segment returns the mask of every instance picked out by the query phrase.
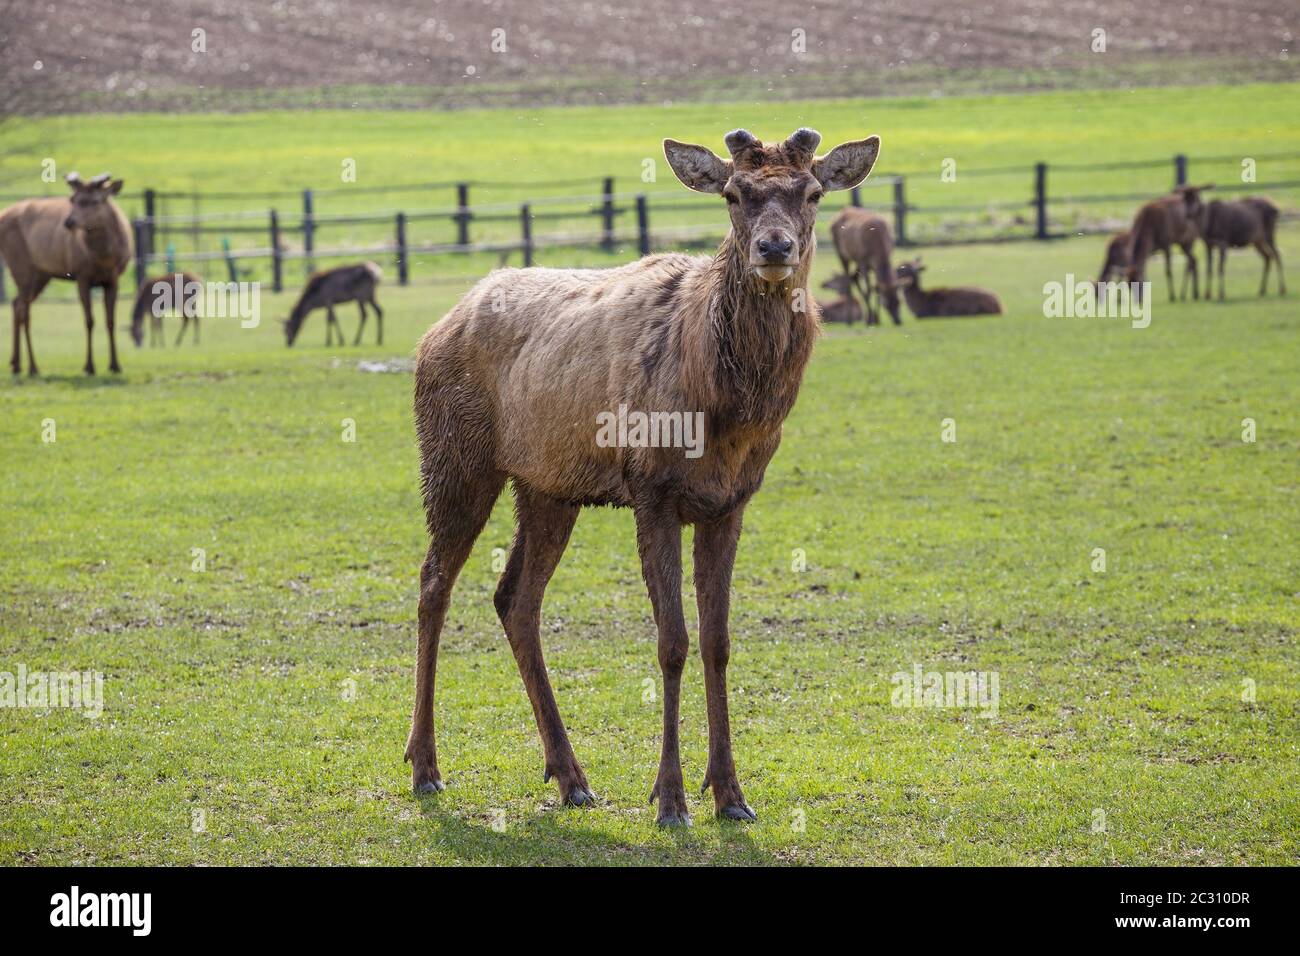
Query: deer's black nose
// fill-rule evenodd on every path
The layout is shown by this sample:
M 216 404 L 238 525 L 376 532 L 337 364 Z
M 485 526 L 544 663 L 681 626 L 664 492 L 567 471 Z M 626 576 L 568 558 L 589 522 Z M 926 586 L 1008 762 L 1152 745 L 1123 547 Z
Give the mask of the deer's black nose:
M 785 237 L 776 236 L 768 239 L 760 239 L 757 244 L 758 251 L 763 258 L 768 261 L 783 261 L 788 257 L 793 247 L 793 240 Z
M 70 230 L 75 228 L 75 224 L 72 218 L 70 216 L 64 220 L 63 226 Z

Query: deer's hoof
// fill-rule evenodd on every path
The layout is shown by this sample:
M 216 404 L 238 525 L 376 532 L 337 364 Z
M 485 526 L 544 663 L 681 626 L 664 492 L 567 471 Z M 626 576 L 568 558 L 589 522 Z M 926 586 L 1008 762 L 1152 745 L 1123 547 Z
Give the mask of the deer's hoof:
M 678 812 L 673 812 L 661 812 L 656 821 L 657 825 L 662 828 L 676 827 L 689 828 L 692 824 L 690 814 L 684 811 Z
M 590 790 L 583 786 L 575 786 L 568 791 L 564 800 L 564 805 L 572 807 L 585 807 L 592 806 L 596 803 L 596 798 Z
M 439 778 L 425 781 L 414 786 L 414 793 L 421 795 L 426 795 L 441 792 L 445 789 L 445 783 Z
M 724 807 L 718 811 L 718 816 L 725 819 L 744 822 L 757 822 L 757 817 L 755 813 L 747 804 L 741 803 Z

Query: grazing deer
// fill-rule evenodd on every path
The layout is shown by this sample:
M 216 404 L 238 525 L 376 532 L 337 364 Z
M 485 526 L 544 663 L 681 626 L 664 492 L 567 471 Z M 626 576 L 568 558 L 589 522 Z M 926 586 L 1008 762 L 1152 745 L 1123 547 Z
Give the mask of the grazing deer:
M 1222 302 L 1225 296 L 1224 272 L 1227 249 L 1253 245 L 1265 261 L 1259 295 L 1265 295 L 1270 262 L 1276 262 L 1280 296 L 1286 293 L 1280 254 L 1277 249 L 1275 234 L 1279 211 L 1273 203 L 1263 198 L 1249 197 L 1231 201 L 1214 200 L 1206 205 L 1201 230 L 1207 253 L 1206 298 L 1211 298 L 1214 251 L 1219 251 L 1219 297 Z
M 742 129 L 726 135 L 729 160 L 699 146 L 664 140 L 666 159 L 680 181 L 692 190 L 725 196 L 731 227 L 713 258 L 663 253 L 609 270 L 509 269 L 490 273 L 426 334 L 418 345 L 414 402 L 430 548 L 421 568 L 414 715 L 405 755 L 418 793 L 443 789 L 434 740 L 433 708 L 437 650 L 452 587 L 506 480 L 513 481 L 517 518 L 513 548 L 493 599 L 535 714 L 545 756 L 545 780 L 556 779 L 562 803 L 582 806 L 595 800 L 568 739 L 549 681 L 539 633 L 542 598 L 582 506 L 613 505 L 634 510 L 639 555 L 657 626 L 664 701 L 662 754 L 652 794 L 661 826 L 690 822 L 678 750 L 680 681 L 689 646 L 681 593 L 681 526 L 694 524 L 695 580 L 709 729 L 708 762 L 704 780 L 720 817 L 755 820 L 743 796 L 733 761 L 726 689 L 730 584 L 743 513 L 777 448 L 819 329 L 808 288 L 818 204 L 825 191 L 850 188 L 865 179 L 879 151 L 878 137 L 846 143 L 817 158 L 818 133 L 802 128 L 782 142 L 766 146 Z M 641 430 L 609 435 L 614 410 L 659 416 L 653 441 Z M 674 413 L 695 424 L 704 444 L 683 449 L 668 427 Z
M 822 284 L 822 288 L 837 292 L 840 298 L 828 303 L 818 302 L 822 323 L 837 323 L 852 324 L 863 319 L 862 310 L 852 295 L 853 279 L 846 274 L 840 273 L 833 276 Z
M 1190 273 L 1194 300 L 1199 298 L 1198 271 L 1193 246 L 1200 233 L 1199 225 L 1205 209 L 1199 193 L 1214 187 L 1212 183 L 1198 186 L 1180 186 L 1170 195 L 1147 203 L 1140 208 L 1131 227 L 1128 254 L 1127 278 L 1130 283 L 1139 283 L 1135 292 L 1140 298 L 1147 260 L 1157 252 L 1163 252 L 1170 300 L 1177 301 L 1174 291 L 1171 258 L 1172 246 L 1182 248 L 1186 261 L 1180 294 L 1185 302 L 1188 278 Z
M 198 296 L 202 295 L 202 281 L 187 271 L 156 276 L 146 280 L 140 288 L 133 308 L 130 334 L 137 348 L 143 344 L 145 315 L 149 317 L 150 347 L 165 345 L 162 329 L 162 317 L 165 312 L 178 312 L 183 319 L 175 344 L 180 345 L 190 321 L 194 323 L 193 343 L 197 345 L 199 341 L 199 316 Z
M 879 324 L 879 307 L 882 300 L 895 325 L 901 325 L 898 296 L 890 260 L 893 249 L 893 240 L 888 222 L 880 216 L 857 207 L 848 206 L 835 216 L 830 227 L 830 234 L 845 275 L 850 276 L 850 263 L 855 267 L 852 273 L 856 276 L 866 305 L 867 325 Z M 873 309 L 871 296 L 874 287 L 878 307 Z
M 75 171 L 65 177 L 73 192 L 69 199 L 51 198 L 24 200 L 0 212 L 0 255 L 12 273 L 18 290 L 13 303 L 13 348 L 10 366 L 14 374 L 21 373 L 21 335 L 26 341 L 29 375 L 38 375 L 30 335 L 30 306 L 53 278 L 76 280 L 85 320 L 87 342 L 85 374 L 94 375 L 92 288 L 102 288 L 110 354 L 110 371 L 121 372 L 115 345 L 115 309 L 120 275 L 131 261 L 132 247 L 129 222 L 111 198 L 119 193 L 124 183 L 105 173 L 85 183 Z
M 360 308 L 360 322 L 353 345 L 359 345 L 367 318 L 366 305 L 370 305 L 377 317 L 377 344 L 382 345 L 383 313 L 375 298 L 375 289 L 382 276 L 382 270 L 375 262 L 343 266 L 314 273 L 309 279 L 288 320 L 284 321 L 287 345 L 292 346 L 308 313 L 319 308 L 327 309 L 327 346 L 332 345 L 332 334 L 337 332 L 339 346 L 346 343 L 334 313 L 334 305 L 356 300 Z
M 1125 276 L 1129 265 L 1128 250 L 1131 241 L 1130 232 L 1119 232 L 1110 238 L 1107 245 L 1102 268 L 1096 284 L 1099 299 L 1104 295 L 1103 287 L 1112 277 L 1121 278 Z
M 926 269 L 919 256 L 913 261 L 900 263 L 896 272 L 897 280 L 909 308 L 916 318 L 971 316 L 990 314 L 1002 314 L 1002 304 L 995 293 L 975 287 L 963 287 L 943 288 L 923 291 L 920 284 L 920 274 Z

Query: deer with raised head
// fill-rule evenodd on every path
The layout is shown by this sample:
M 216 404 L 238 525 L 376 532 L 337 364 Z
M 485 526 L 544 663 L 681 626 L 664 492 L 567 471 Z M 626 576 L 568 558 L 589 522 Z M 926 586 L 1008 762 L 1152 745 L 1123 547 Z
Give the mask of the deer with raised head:
M 890 259 L 894 246 L 892 235 L 888 222 L 882 217 L 859 207 L 848 206 L 835 216 L 830 227 L 831 237 L 845 275 L 856 278 L 866 306 L 867 325 L 879 324 L 879 308 L 883 303 L 895 325 L 900 325 L 899 300 Z M 876 308 L 872 304 L 873 289 L 876 296 Z
M 1270 264 L 1276 262 L 1279 290 L 1279 295 L 1285 295 L 1286 291 L 1280 256 L 1276 243 L 1276 226 L 1279 214 L 1278 208 L 1269 200 L 1261 197 L 1248 197 L 1232 201 L 1213 200 L 1206 205 L 1201 230 L 1207 253 L 1206 298 L 1211 298 L 1214 252 L 1219 252 L 1219 297 L 1221 302 L 1225 296 L 1225 269 L 1227 249 L 1253 245 L 1264 260 L 1259 296 L 1265 295 Z
M 339 345 L 345 345 L 345 339 L 334 312 L 334 305 L 354 301 L 358 303 L 360 310 L 360 322 L 353 345 L 359 345 L 367 318 L 366 304 L 376 312 L 377 330 L 377 344 L 382 345 L 383 325 L 383 313 L 375 298 L 375 289 L 382 277 L 382 270 L 375 262 L 366 262 L 316 272 L 309 279 L 284 326 L 287 346 L 293 345 L 307 315 L 315 309 L 324 308 L 327 312 L 327 346 L 331 345 L 333 336 L 336 331 Z
M 1172 247 L 1182 248 L 1186 261 L 1180 294 L 1185 302 L 1189 275 L 1191 280 L 1194 300 L 1199 298 L 1199 285 L 1197 264 L 1194 254 L 1194 243 L 1199 237 L 1204 207 L 1200 193 L 1213 188 L 1213 183 L 1196 186 L 1179 186 L 1169 195 L 1147 203 L 1140 208 L 1129 232 L 1127 279 L 1131 283 L 1138 283 L 1135 293 L 1140 298 L 1147 260 L 1157 252 L 1163 252 L 1170 301 L 1177 301 L 1174 290 L 1171 259 Z
M 194 325 L 193 344 L 199 344 L 200 298 L 204 292 L 200 278 L 188 272 L 177 272 L 172 274 L 156 276 L 148 279 L 141 285 L 133 308 L 130 334 L 135 345 L 140 348 L 144 339 L 144 319 L 148 315 L 150 346 L 165 345 L 161 320 L 166 313 L 177 313 L 182 317 L 182 323 L 174 345 L 179 346 L 191 321 Z
M 818 302 L 822 323 L 835 323 L 852 324 L 863 319 L 862 310 L 853 296 L 853 279 L 845 273 L 838 273 L 822 284 L 822 288 L 838 293 L 838 298 L 828 303 Z
M 13 346 L 10 366 L 15 375 L 21 372 L 21 339 L 26 341 L 29 376 L 39 374 L 32 350 L 30 327 L 31 305 L 53 278 L 76 281 L 85 321 L 87 344 L 84 373 L 94 375 L 92 289 L 102 289 L 109 343 L 110 371 L 121 372 L 115 341 L 115 311 L 119 278 L 131 260 L 132 247 L 129 223 L 112 199 L 124 185 L 106 173 L 84 183 L 75 171 L 65 178 L 72 190 L 69 199 L 51 198 L 24 200 L 0 212 L 0 255 L 12 273 L 17 289 L 13 304 Z
M 905 301 L 916 318 L 973 316 L 991 314 L 1002 314 L 1002 305 L 996 293 L 976 287 L 955 287 L 926 290 L 921 289 L 920 274 L 926 269 L 919 256 L 914 260 L 901 263 L 896 270 L 897 283 L 902 288 Z
M 513 482 L 517 520 L 514 543 L 493 600 L 533 708 L 542 743 L 546 780 L 555 779 L 563 804 L 584 805 L 595 800 L 563 726 L 539 641 L 542 598 L 582 506 L 611 505 L 633 510 L 639 556 L 653 611 L 663 683 L 663 740 L 658 772 L 651 794 L 661 826 L 690 822 L 679 754 L 680 681 L 689 646 L 681 594 L 683 525 L 694 525 L 694 571 L 708 720 L 708 759 L 704 779 L 721 818 L 756 819 L 744 798 L 733 761 L 726 686 L 731 578 L 744 507 L 759 488 L 797 394 L 819 327 L 808 287 L 818 203 L 826 191 L 850 188 L 865 179 L 879 151 L 878 137 L 849 142 L 817 157 L 818 133 L 802 128 L 785 140 L 767 146 L 742 129 L 726 135 L 726 160 L 704 147 L 665 139 L 666 160 L 684 186 L 724 197 L 731 228 L 712 258 L 663 253 L 609 270 L 509 269 L 491 272 L 422 338 L 417 350 L 414 405 L 430 548 L 421 568 L 414 715 L 406 750 L 417 792 L 442 790 L 432 721 L 437 650 L 453 585 L 507 480 Z M 611 419 L 631 408 L 642 424 L 612 435 Z M 699 443 L 684 440 L 685 426 L 692 424 Z

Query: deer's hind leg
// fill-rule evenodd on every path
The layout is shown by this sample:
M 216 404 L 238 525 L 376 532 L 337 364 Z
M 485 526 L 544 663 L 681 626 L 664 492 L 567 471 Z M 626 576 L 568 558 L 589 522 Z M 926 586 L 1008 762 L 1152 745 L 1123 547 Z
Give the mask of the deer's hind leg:
M 504 477 L 492 467 L 490 445 L 449 402 L 442 403 L 434 396 L 421 396 L 417 386 L 417 415 L 420 421 L 423 487 L 430 543 L 420 574 L 414 715 L 404 759 L 412 764 L 412 782 L 416 793 L 432 793 L 443 789 L 437 758 L 434 730 L 434 693 L 439 641 L 454 584 L 504 484 Z
M 545 763 L 544 782 L 555 778 L 562 803 L 573 806 L 590 805 L 595 799 L 574 753 L 557 706 L 544 661 L 540 635 L 540 617 L 544 591 L 568 543 L 580 507 L 532 491 L 516 481 L 515 486 L 517 530 L 510 558 L 495 594 L 494 603 L 508 639 L 533 710 L 543 746 Z
M 364 301 L 358 299 L 358 303 L 360 310 L 360 319 L 357 332 L 353 342 L 353 346 L 359 346 L 362 340 L 362 336 L 367 318 L 367 314 Z

